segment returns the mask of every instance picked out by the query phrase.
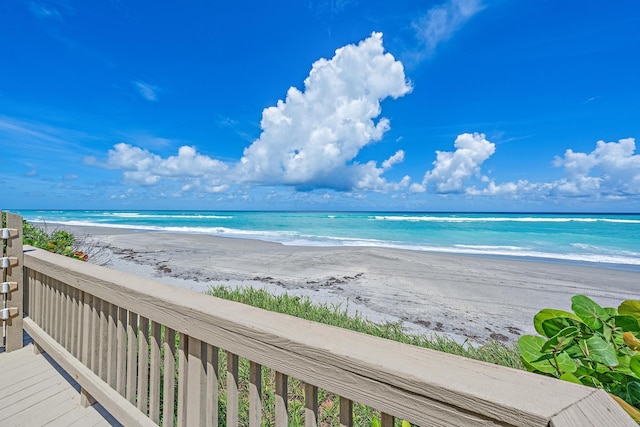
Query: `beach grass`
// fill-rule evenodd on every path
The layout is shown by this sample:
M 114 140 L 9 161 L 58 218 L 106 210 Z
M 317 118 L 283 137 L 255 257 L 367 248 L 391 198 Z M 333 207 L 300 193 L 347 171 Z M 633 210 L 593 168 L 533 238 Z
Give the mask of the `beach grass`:
M 523 369 L 516 346 L 492 340 L 480 345 L 472 345 L 468 342 L 460 343 L 445 335 L 433 334 L 413 334 L 408 332 L 401 321 L 378 323 L 368 320 L 359 314 L 349 315 L 347 308 L 334 304 L 314 304 L 309 297 L 292 295 L 285 293 L 278 295 L 271 294 L 267 290 L 250 287 L 234 288 L 222 285 L 210 287 L 207 294 L 217 297 L 246 304 L 275 312 L 282 313 L 383 338 L 509 367 L 519 369 Z M 289 425 L 304 425 L 304 383 L 294 378 L 290 378 L 288 383 L 289 401 Z M 262 367 L 263 387 L 263 426 L 274 425 L 275 409 L 275 371 L 266 367 Z M 333 394 L 318 388 L 319 425 L 326 426 L 339 425 L 339 398 Z M 249 361 L 241 358 L 239 362 L 240 414 L 240 424 L 248 420 Z M 371 426 L 373 420 L 380 416 L 379 412 L 364 405 L 354 403 L 353 408 L 354 425 Z M 221 351 L 219 384 L 220 390 L 219 412 L 221 423 L 225 423 L 226 403 L 226 353 Z M 396 425 L 400 427 L 402 420 L 396 420 Z

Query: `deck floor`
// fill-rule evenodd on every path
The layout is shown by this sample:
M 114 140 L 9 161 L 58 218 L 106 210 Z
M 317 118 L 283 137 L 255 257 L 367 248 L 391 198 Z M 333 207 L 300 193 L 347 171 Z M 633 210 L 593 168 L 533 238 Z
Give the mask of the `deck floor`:
M 107 411 L 98 404 L 84 408 L 80 402 L 79 385 L 46 354 L 34 354 L 33 344 L 29 344 L 21 349 L 8 353 L 0 353 L 0 422 L 0 426 L 115 426 L 120 425 Z

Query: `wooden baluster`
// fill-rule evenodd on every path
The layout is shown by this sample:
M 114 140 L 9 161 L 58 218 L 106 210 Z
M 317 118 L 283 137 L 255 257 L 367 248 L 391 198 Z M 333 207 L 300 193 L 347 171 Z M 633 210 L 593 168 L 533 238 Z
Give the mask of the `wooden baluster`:
M 237 427 L 239 422 L 239 396 L 238 398 L 239 390 L 238 365 L 238 356 L 232 353 L 227 351 L 227 426 Z
M 207 389 L 206 412 L 207 416 L 206 423 L 206 427 L 218 427 L 218 417 L 219 419 L 218 408 L 219 393 L 218 386 L 218 377 L 219 351 L 218 347 L 207 345 L 207 384 L 206 389 Z
M 138 361 L 138 401 L 137 408 L 147 415 L 148 412 L 149 373 L 149 319 L 139 315 L 139 328 Z
M 304 388 L 305 398 L 305 427 L 318 427 L 318 391 L 317 387 L 311 384 L 305 384 Z
M 116 384 L 115 389 L 121 396 L 125 396 L 126 392 L 126 372 L 127 350 L 127 310 L 123 308 L 118 308 L 118 312 L 116 330 L 117 353 L 116 360 Z
M 108 358 L 107 365 L 107 382 L 112 388 L 116 389 L 117 379 L 117 360 L 118 356 L 117 341 L 117 325 L 118 307 L 114 304 L 108 304 L 109 310 L 108 309 L 107 326 Z
M 385 413 L 381 413 L 381 427 L 394 427 L 394 423 L 395 423 L 394 417 L 390 415 Z
M 188 357 L 188 336 L 183 333 L 179 333 L 179 341 L 180 343 L 179 347 L 178 376 L 178 389 L 177 422 L 178 427 L 187 427 L 186 421 L 187 387 Z
M 100 326 L 99 335 L 99 360 L 98 375 L 103 381 L 107 381 L 107 367 L 109 354 L 108 353 L 109 344 L 108 341 L 108 319 L 107 315 L 109 311 L 110 304 L 106 300 L 102 300 L 99 309 L 99 322 Z
M 262 416 L 262 368 L 260 364 L 250 361 L 250 371 L 249 406 L 249 427 L 260 427 Z
M 205 426 L 206 411 L 205 408 L 206 404 L 205 400 L 207 396 L 206 391 L 206 345 L 196 338 L 189 336 L 188 349 L 187 389 L 187 403 L 186 410 L 188 426 Z
M 149 416 L 157 425 L 160 420 L 160 400 L 161 378 L 161 363 L 160 359 L 161 335 L 161 325 L 156 322 L 151 322 L 150 370 L 149 401 Z
M 339 410 L 340 424 L 341 427 L 353 427 L 353 403 L 351 400 L 341 397 L 340 398 L 340 406 Z
M 163 345 L 164 359 L 163 397 L 163 427 L 173 427 L 174 423 L 175 387 L 175 378 L 174 378 L 176 366 L 175 351 L 175 331 L 169 327 L 165 327 L 165 333 Z
M 126 399 L 134 405 L 136 404 L 136 391 L 137 369 L 137 346 L 138 324 L 138 315 L 130 311 L 128 312 L 127 333 L 127 357 L 126 380 Z
M 288 377 L 284 374 L 276 371 L 275 376 L 276 376 L 275 395 L 275 423 L 276 427 L 288 427 Z

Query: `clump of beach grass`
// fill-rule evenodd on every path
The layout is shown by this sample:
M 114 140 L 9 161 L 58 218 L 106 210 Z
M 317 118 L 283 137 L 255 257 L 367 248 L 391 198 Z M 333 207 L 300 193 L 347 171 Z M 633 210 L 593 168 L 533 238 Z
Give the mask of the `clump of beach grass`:
M 286 293 L 275 295 L 266 290 L 252 287 L 244 287 L 234 288 L 221 285 L 211 287 L 206 293 L 216 297 L 242 303 L 275 312 L 282 313 L 383 338 L 509 367 L 523 369 L 516 346 L 491 340 L 479 345 L 471 345 L 467 342 L 460 343 L 445 335 L 433 334 L 418 334 L 410 333 L 401 321 L 378 323 L 365 318 L 359 313 L 350 316 L 348 309 L 336 304 L 314 304 L 308 296 L 299 296 Z M 304 425 L 304 383 L 294 378 L 289 378 L 288 386 L 289 404 L 288 402 L 289 425 Z M 263 387 L 263 426 L 274 425 L 275 409 L 275 371 L 266 367 L 262 367 Z M 319 425 L 326 426 L 339 425 L 339 402 L 338 396 L 318 388 Z M 239 359 L 239 384 L 240 392 L 239 413 L 241 426 L 248 420 L 249 360 Z M 364 405 L 354 403 L 353 408 L 354 425 L 369 426 L 380 416 L 379 412 Z M 220 390 L 219 412 L 221 423 L 226 421 L 226 373 L 224 368 L 226 354 L 222 351 L 219 358 L 220 366 L 219 386 Z M 400 426 L 402 420 L 396 420 L 396 426 Z
M 479 345 L 472 345 L 468 342 L 460 343 L 445 335 L 433 334 L 416 334 L 408 332 L 402 321 L 377 323 L 365 318 L 359 313 L 350 316 L 347 309 L 338 304 L 313 303 L 308 296 L 299 296 L 286 293 L 275 295 L 264 289 L 249 287 L 232 288 L 224 285 L 210 287 L 207 294 L 220 298 L 238 302 L 271 311 L 286 314 L 305 319 L 403 343 L 431 349 L 504 366 L 520 369 L 524 369 L 520 360 L 520 355 L 515 345 L 505 344 L 495 340 L 491 340 Z

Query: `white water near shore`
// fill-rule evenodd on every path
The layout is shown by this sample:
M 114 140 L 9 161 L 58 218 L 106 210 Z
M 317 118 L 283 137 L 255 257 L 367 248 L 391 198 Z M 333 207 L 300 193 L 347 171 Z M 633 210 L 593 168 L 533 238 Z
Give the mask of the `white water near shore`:
M 625 299 L 640 298 L 640 273 L 593 266 L 572 265 L 531 260 L 527 261 L 447 254 L 374 247 L 344 247 L 294 246 L 248 239 L 226 238 L 195 234 L 174 234 L 113 228 L 64 226 L 79 236 L 90 235 L 90 239 L 110 253 L 110 259 L 107 266 L 154 279 L 171 285 L 204 292 L 212 285 L 263 287 L 274 293 L 284 292 L 308 296 L 317 303 L 340 304 L 375 321 L 389 321 L 402 320 L 413 332 L 434 332 L 445 333 L 457 339 L 478 342 L 491 338 L 513 342 L 524 333 L 535 333 L 532 322 L 535 313 L 545 307 L 570 309 L 570 297 L 576 294 L 586 294 L 604 306 L 616 306 Z

